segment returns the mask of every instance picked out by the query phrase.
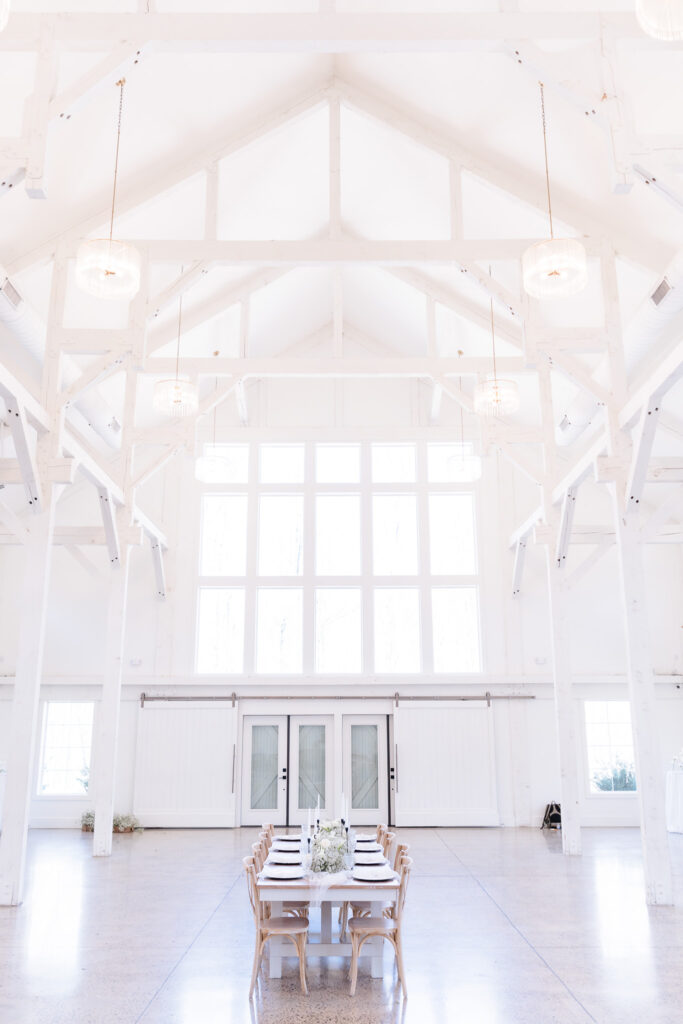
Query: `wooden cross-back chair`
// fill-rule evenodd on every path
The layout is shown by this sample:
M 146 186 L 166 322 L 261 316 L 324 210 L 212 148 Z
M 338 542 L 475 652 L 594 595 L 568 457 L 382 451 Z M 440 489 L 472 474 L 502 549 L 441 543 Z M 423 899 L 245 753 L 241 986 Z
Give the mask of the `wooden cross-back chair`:
M 358 970 L 358 959 L 363 945 L 369 938 L 380 937 L 389 941 L 394 948 L 398 973 L 404 996 L 407 997 L 407 990 L 403 960 L 401 931 L 408 881 L 413 862 L 411 858 L 403 854 L 400 866 L 400 884 L 394 906 L 394 914 L 390 917 L 352 917 L 348 924 L 348 931 L 351 939 L 352 951 L 350 978 L 350 994 L 355 996 Z
M 243 860 L 250 903 L 254 919 L 256 934 L 254 958 L 249 997 L 253 994 L 266 943 L 270 938 L 284 936 L 292 942 L 296 949 L 299 961 L 300 984 L 304 994 L 308 994 L 305 966 L 306 962 L 306 944 L 309 921 L 307 917 L 297 916 L 269 917 L 265 916 L 257 885 L 257 874 L 253 857 L 245 857 Z
M 370 916 L 372 904 L 368 901 L 351 901 L 342 905 L 340 918 L 341 926 L 341 937 L 345 936 L 349 917 L 361 917 Z M 402 843 L 397 843 L 396 847 L 393 865 L 393 870 L 400 874 L 401 861 L 403 857 L 407 855 L 410 848 L 408 844 Z M 383 908 L 383 916 L 389 917 L 394 915 L 395 902 L 393 902 Z

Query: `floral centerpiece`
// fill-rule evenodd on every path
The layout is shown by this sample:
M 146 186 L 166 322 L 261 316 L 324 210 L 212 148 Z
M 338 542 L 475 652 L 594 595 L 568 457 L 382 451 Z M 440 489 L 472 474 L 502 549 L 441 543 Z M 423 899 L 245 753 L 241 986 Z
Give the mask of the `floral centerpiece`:
M 316 872 L 325 872 L 334 873 L 344 870 L 344 857 L 347 846 L 347 838 L 339 819 L 331 821 L 321 822 L 313 838 L 312 845 L 312 852 L 311 871 Z

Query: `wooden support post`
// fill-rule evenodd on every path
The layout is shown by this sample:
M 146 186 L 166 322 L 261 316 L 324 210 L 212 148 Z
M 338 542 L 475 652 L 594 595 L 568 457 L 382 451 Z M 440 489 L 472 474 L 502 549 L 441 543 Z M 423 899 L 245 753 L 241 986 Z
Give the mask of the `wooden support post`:
M 107 618 L 102 693 L 97 717 L 93 748 L 93 763 L 96 769 L 94 782 L 95 798 L 95 823 L 93 841 L 93 856 L 109 856 L 112 849 L 112 828 L 115 792 L 115 780 L 121 695 L 122 667 L 130 557 L 130 546 L 124 543 L 121 552 L 120 566 L 111 570 Z M 127 522 L 125 508 L 117 510 L 119 532 L 122 533 Z
M 24 611 L 21 617 L 17 662 L 12 705 L 2 831 L 0 835 L 0 905 L 6 906 L 20 904 L 22 897 L 35 748 L 51 559 L 51 547 L 55 516 L 56 489 L 52 488 L 42 511 L 31 518 L 30 538 L 26 542 L 26 562 L 19 600 Z

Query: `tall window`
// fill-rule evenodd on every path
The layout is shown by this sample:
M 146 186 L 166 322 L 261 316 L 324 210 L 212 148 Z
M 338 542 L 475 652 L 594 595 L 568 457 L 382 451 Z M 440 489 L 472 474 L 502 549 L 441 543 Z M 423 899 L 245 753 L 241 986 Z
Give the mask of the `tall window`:
M 629 701 L 588 701 L 584 701 L 589 787 L 592 793 L 627 791 L 636 791 L 635 763 Z
M 228 459 L 225 477 L 202 486 L 196 667 L 198 673 L 264 675 L 395 675 L 476 673 L 481 671 L 474 486 L 454 482 L 462 449 L 457 443 L 294 443 L 214 446 Z
M 93 702 L 76 702 L 50 701 L 45 704 L 39 767 L 38 794 L 51 795 L 83 796 L 88 793 L 89 786 L 94 707 Z

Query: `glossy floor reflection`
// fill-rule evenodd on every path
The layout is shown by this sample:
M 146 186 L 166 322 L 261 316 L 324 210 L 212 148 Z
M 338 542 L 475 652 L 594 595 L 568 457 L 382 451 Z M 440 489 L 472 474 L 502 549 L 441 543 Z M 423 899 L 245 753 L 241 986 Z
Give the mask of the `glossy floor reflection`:
M 296 959 L 285 961 L 282 980 L 269 980 L 263 971 L 252 1004 L 247 998 L 252 956 L 253 928 L 240 864 L 258 830 L 150 831 L 115 837 L 112 858 L 92 859 L 91 836 L 73 831 L 33 831 L 30 835 L 26 898 L 20 908 L 0 908 L 0 1023 L 5 1024 L 313 1024 L 430 1024 L 456 1020 L 465 1024 L 680 1024 L 683 1019 L 683 836 L 670 836 L 679 903 L 676 908 L 649 908 L 644 904 L 639 835 L 636 829 L 585 829 L 582 858 L 563 857 L 560 834 L 530 829 L 401 829 L 415 862 L 406 911 L 405 953 L 410 999 L 402 1000 L 390 952 L 386 950 L 384 979 L 370 979 L 368 966 L 362 966 L 356 998 L 349 998 L 345 961 L 309 959 L 309 998 L 300 995 Z

